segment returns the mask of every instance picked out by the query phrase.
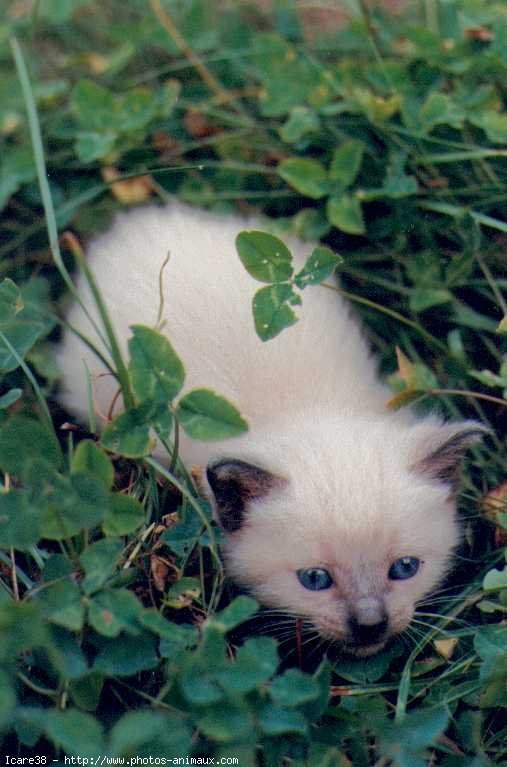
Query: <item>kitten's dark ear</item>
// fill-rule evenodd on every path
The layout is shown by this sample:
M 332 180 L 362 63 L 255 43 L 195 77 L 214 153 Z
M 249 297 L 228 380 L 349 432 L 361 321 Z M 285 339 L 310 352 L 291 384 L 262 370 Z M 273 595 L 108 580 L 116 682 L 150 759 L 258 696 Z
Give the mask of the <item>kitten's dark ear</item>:
M 439 427 L 430 440 L 425 440 L 425 452 L 413 465 L 413 470 L 449 485 L 453 493 L 457 492 L 459 480 L 461 462 L 467 449 L 472 445 L 480 441 L 489 430 L 478 422 L 470 421 L 446 425 Z
M 206 473 L 209 485 L 213 493 L 217 518 L 223 530 L 228 533 L 235 532 L 241 528 L 245 518 L 245 513 L 249 502 L 259 499 L 267 495 L 271 490 L 284 484 L 284 480 L 261 468 L 240 460 L 230 459 L 223 459 L 208 466 Z

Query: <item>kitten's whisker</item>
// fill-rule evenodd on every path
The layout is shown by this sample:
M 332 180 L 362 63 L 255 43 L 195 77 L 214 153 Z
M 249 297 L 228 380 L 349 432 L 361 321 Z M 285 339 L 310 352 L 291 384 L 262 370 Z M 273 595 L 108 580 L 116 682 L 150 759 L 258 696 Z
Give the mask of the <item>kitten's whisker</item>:
M 441 588 L 432 592 L 431 593 L 430 597 L 440 595 L 448 592 L 457 590 L 461 588 L 464 588 L 470 585 L 469 582 L 463 582 L 458 584 L 454 584 L 450 586 Z
M 289 617 L 296 618 L 301 617 L 289 610 L 281 608 L 263 608 L 260 612 L 256 614 L 257 615 L 253 617 L 268 616 L 278 614 Z
M 269 622 L 266 626 L 266 628 L 274 628 L 283 626 L 296 625 L 297 619 L 290 618 L 286 619 L 280 618 Z
M 411 637 L 416 639 L 416 642 L 420 640 L 421 638 L 425 638 L 426 634 L 420 629 L 413 625 L 408 626 L 405 630 Z
M 412 650 L 419 645 L 423 645 L 426 639 L 426 635 L 419 629 L 414 628 L 416 627 L 412 627 L 409 629 L 405 629 L 405 635 L 410 642 L 412 646 Z
M 441 596 L 419 600 L 418 605 L 427 605 L 435 603 L 443 603 L 453 601 L 458 601 L 466 599 L 467 597 L 461 594 L 457 595 Z
M 449 637 L 453 635 L 450 632 L 434 624 L 428 623 L 424 621 L 419 620 L 416 618 L 412 618 L 412 623 L 419 624 L 417 625 L 423 626 L 429 629 L 433 632 L 437 632 Z M 423 632 L 426 637 L 428 632 Z
M 289 628 L 276 632 L 272 632 L 271 635 L 274 638 L 278 640 L 278 639 L 288 637 L 296 637 L 296 629 L 294 628 Z
M 320 640 L 314 648 L 312 648 L 307 657 L 310 658 L 323 647 L 326 646 L 325 652 L 327 653 L 331 645 L 335 640 L 331 639 L 327 639 L 327 640 L 323 637 L 321 637 Z
M 448 615 L 428 612 L 422 612 L 417 610 L 413 613 L 417 617 L 421 616 L 424 617 L 430 617 L 446 621 L 446 623 L 460 623 L 468 627 L 472 624 L 470 622 L 455 616 Z

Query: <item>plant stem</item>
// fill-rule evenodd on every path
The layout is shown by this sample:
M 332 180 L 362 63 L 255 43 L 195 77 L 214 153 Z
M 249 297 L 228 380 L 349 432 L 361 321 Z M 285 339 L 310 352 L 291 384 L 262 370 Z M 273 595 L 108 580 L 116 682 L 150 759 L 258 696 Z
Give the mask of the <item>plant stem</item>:
M 198 515 L 207 531 L 210 539 L 210 549 L 221 572 L 223 568 L 218 552 L 215 533 L 207 518 L 199 504 L 192 494 L 188 490 L 177 478 L 154 459 L 150 457 L 144 459 L 146 463 L 152 467 L 169 481 L 187 500 Z
M 3 332 L 0 329 L 0 339 L 12 355 L 14 357 L 28 379 L 33 389 L 42 411 L 45 420 L 50 431 L 54 434 L 56 439 L 57 439 L 52 420 L 47 404 L 39 386 L 29 367 L 10 342 Z
M 49 183 L 37 110 L 28 72 L 22 52 L 16 37 L 12 35 L 10 42 L 25 103 L 28 119 L 30 133 L 39 187 L 43 204 L 50 248 L 54 261 L 69 291 L 78 302 L 100 337 L 100 330 L 86 307 L 83 303 L 68 272 L 62 259 L 59 246 L 58 231 L 55 214 Z
M 203 81 L 207 86 L 220 100 L 227 101 L 228 94 L 221 84 L 203 63 L 199 57 L 193 50 L 180 32 L 169 13 L 162 6 L 160 0 L 150 0 L 151 9 L 161 25 L 166 31 L 193 68 L 197 71 Z
M 349 292 L 328 283 L 321 283 L 322 287 L 333 290 L 349 300 L 354 302 L 359 303 L 374 309 L 410 327 L 429 341 L 443 352 L 447 353 L 447 348 L 445 344 L 433 336 L 422 327 L 415 322 L 405 317 L 396 311 L 383 306 L 371 300 Z
M 507 408 L 507 400 L 493 396 L 469 390 L 445 389 L 434 388 L 427 391 L 427 393 L 431 395 L 447 395 L 471 397 L 488 401 Z

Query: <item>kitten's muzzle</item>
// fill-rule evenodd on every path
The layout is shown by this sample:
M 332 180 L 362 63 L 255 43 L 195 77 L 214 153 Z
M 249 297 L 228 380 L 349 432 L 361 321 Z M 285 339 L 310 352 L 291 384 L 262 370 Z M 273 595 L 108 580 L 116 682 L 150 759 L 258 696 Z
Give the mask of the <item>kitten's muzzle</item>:
M 349 629 L 351 639 L 349 643 L 354 646 L 363 647 L 380 644 L 385 640 L 388 627 L 388 618 L 383 616 L 382 620 L 372 623 L 360 623 L 357 618 L 353 617 L 349 619 Z
M 349 642 L 352 646 L 361 647 L 369 647 L 373 645 L 378 645 L 384 642 L 387 637 L 388 626 L 389 622 L 383 601 L 375 596 L 367 596 L 359 599 L 350 605 L 350 616 L 348 622 Z

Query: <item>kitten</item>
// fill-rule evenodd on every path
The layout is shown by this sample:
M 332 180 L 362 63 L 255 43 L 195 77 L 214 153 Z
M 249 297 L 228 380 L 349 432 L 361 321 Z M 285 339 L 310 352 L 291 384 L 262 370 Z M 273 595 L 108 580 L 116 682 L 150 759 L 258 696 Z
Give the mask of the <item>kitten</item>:
M 165 331 L 187 368 L 186 389 L 206 385 L 232 400 L 251 426 L 247 435 L 217 443 L 193 442 L 181 434 L 180 454 L 187 464 L 206 467 L 207 488 L 226 539 L 224 551 L 228 574 L 263 603 L 309 620 L 323 637 L 338 640 L 346 651 L 365 657 L 383 648 L 388 638 L 409 626 L 416 603 L 442 580 L 460 536 L 454 501 L 460 458 L 485 430 L 476 422 L 442 423 L 435 417 L 417 419 L 411 412 L 387 413 L 386 402 L 392 394 L 376 377 L 375 364 L 348 305 L 336 292 L 316 287 L 306 291 L 300 321 L 269 342 L 261 343 L 254 331 L 250 300 L 258 285 L 246 272 L 235 251 L 235 237 L 242 229 L 263 229 L 262 222 L 218 216 L 175 203 L 167 207 L 146 207 L 118 215 L 113 228 L 90 244 L 88 262 L 102 291 L 124 350 L 132 322 L 154 326 L 159 304 L 159 270 L 168 250 L 171 255 L 164 282 Z M 118 385 L 76 336 L 67 331 L 59 354 L 64 376 L 63 402 L 67 408 L 83 417 L 87 407 L 85 366 L 94 374 L 96 412 L 106 414 Z M 90 336 L 94 335 L 77 303 L 68 314 L 70 324 Z M 312 247 L 288 240 L 298 268 Z M 82 276 L 77 286 L 87 306 L 94 306 Z

